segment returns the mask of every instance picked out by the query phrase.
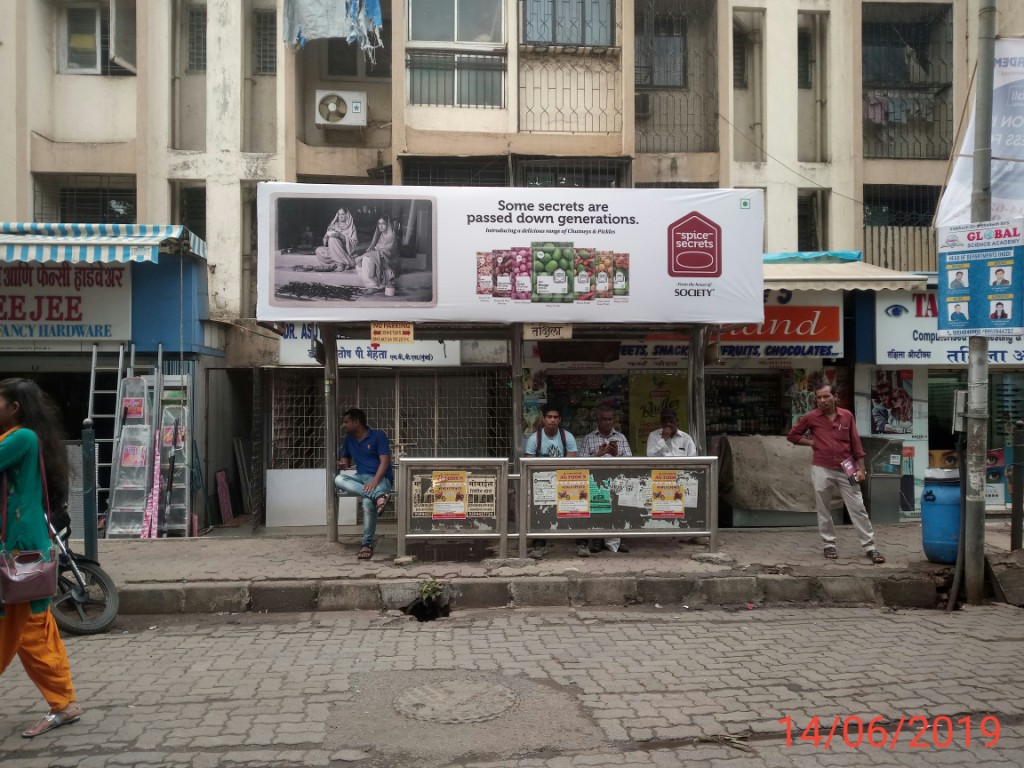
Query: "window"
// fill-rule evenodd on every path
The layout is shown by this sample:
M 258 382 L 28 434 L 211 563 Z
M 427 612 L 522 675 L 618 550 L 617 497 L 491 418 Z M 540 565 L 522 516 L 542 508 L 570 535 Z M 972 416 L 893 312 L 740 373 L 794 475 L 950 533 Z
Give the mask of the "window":
M 508 158 L 503 156 L 463 158 L 456 157 L 430 158 L 403 158 L 402 163 L 402 176 L 403 184 L 425 186 L 509 186 L 508 170 L 509 172 Z
M 206 47 L 207 9 L 205 5 L 193 5 L 188 8 L 187 21 L 187 67 L 189 72 L 201 73 L 206 71 L 207 55 Z
M 253 16 L 253 75 L 276 75 L 277 52 L 276 29 L 276 10 L 255 10 Z
M 206 239 L 206 189 L 202 186 L 183 186 L 180 190 L 179 204 L 181 224 L 198 237 L 204 240 Z
M 819 189 L 801 189 L 798 193 L 798 251 L 823 251 L 828 250 L 828 210 L 827 212 L 829 190 Z
M 636 21 L 636 86 L 684 88 L 687 84 L 687 19 L 680 14 L 653 12 L 648 9 L 638 10 Z
M 409 78 L 410 104 L 444 106 L 488 107 L 503 108 L 504 82 L 506 60 L 504 56 L 447 53 L 423 51 L 409 53 L 407 59 Z
M 60 51 L 59 72 L 66 74 L 96 74 L 110 76 L 132 75 L 135 71 L 135 0 L 111 0 L 107 3 L 74 4 L 66 6 L 60 16 Z
M 810 30 L 800 29 L 798 33 L 798 88 L 805 89 L 810 89 L 812 86 L 812 40 Z
M 864 226 L 929 227 L 937 209 L 940 187 L 914 185 L 864 185 Z
M 628 159 L 614 158 L 587 158 L 539 158 L 517 159 L 515 172 L 516 186 L 527 187 L 609 188 L 630 187 L 630 165 Z
M 81 223 L 108 223 L 127 224 L 136 222 L 136 194 L 135 177 L 129 176 L 75 175 L 39 174 L 34 177 L 34 221 L 41 222 Z
M 735 89 L 746 89 L 748 86 L 748 51 L 749 39 L 747 33 L 738 29 L 733 29 L 733 85 Z
M 409 0 L 409 38 L 406 62 L 409 86 L 409 103 L 422 105 L 502 108 L 504 104 L 506 61 L 504 42 L 502 0 Z
M 373 61 L 369 59 L 363 52 L 357 43 L 351 43 L 342 38 L 332 38 L 327 40 L 326 51 L 326 77 L 331 78 L 360 78 L 390 79 L 392 75 L 391 46 L 391 20 L 386 18 L 383 21 L 382 47 L 375 49 Z
M 502 0 L 410 0 L 409 42 L 498 43 L 504 43 Z
M 524 7 L 525 21 L 525 43 L 530 44 L 608 47 L 614 44 L 614 0 L 526 0 Z

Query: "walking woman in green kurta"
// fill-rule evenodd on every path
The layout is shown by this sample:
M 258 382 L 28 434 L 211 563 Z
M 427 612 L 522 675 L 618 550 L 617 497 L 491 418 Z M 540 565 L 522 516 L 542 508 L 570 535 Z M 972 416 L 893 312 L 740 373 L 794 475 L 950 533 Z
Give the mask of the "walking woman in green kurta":
M 10 552 L 37 550 L 48 552 L 51 544 L 46 520 L 39 457 L 41 447 L 46 469 L 47 486 L 52 498 L 65 498 L 68 487 L 68 464 L 56 407 L 47 395 L 31 380 L 13 378 L 0 381 L 0 471 L 6 474 L 8 492 L 6 526 L 0 546 Z M 49 704 L 49 713 L 21 735 L 31 738 L 79 719 L 82 711 L 76 700 L 66 651 L 50 609 L 50 599 L 21 604 L 0 605 L 0 675 L 6 670 L 17 653 L 27 674 Z

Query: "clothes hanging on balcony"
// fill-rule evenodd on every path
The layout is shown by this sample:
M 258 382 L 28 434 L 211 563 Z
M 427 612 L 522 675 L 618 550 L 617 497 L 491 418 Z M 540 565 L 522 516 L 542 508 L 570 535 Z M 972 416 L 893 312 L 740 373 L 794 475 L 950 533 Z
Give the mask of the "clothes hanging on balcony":
M 322 38 L 341 38 L 358 45 L 373 63 L 376 50 L 382 47 L 382 17 L 380 0 L 284 0 L 284 39 L 287 44 L 302 47 L 307 41 Z
M 864 118 L 870 122 L 879 125 L 886 125 L 888 121 L 889 100 L 884 92 L 867 92 L 864 96 Z
M 889 102 L 888 115 L 888 122 L 902 124 L 907 122 L 911 107 L 911 102 L 903 95 L 899 93 L 889 93 L 888 98 Z

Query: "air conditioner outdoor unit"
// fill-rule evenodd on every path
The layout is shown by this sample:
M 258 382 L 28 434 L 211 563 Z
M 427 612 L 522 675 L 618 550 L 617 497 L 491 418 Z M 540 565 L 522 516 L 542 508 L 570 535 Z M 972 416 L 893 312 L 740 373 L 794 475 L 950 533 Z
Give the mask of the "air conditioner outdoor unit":
M 317 90 L 314 118 L 316 127 L 365 127 L 367 123 L 367 92 L 343 91 L 327 91 Z
M 650 94 L 646 93 L 635 93 L 635 118 L 647 118 L 651 116 L 650 99 Z

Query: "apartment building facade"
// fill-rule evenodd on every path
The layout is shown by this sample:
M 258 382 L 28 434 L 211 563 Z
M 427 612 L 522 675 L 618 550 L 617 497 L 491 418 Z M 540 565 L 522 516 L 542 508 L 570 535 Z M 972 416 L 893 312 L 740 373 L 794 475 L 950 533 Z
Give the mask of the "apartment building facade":
M 183 224 L 207 242 L 203 354 L 196 353 L 196 377 L 206 383 L 196 406 L 202 423 L 217 420 L 201 443 L 211 465 L 231 465 L 231 436 L 247 435 L 274 466 L 303 466 L 322 454 L 321 394 L 312 371 L 280 368 L 280 339 L 256 323 L 256 184 L 271 180 L 346 184 L 471 185 L 566 187 L 736 187 L 764 189 L 766 203 L 765 252 L 861 250 L 870 264 L 902 270 L 935 270 L 934 238 L 929 225 L 961 124 L 975 62 L 977 3 L 829 0 L 383 0 L 382 44 L 370 58 L 343 39 L 312 39 L 300 47 L 285 42 L 286 0 L 37 0 L 1 0 L 0 10 L 0 103 L 7 104 L 8 129 L 0 138 L 0 165 L 10 182 L 0 189 L 0 220 L 13 222 Z M 498 456 L 514 451 L 509 407 L 493 409 L 494 392 L 507 380 L 513 361 L 493 339 L 476 340 L 466 369 L 408 374 L 402 379 L 370 371 L 353 373 L 352 390 L 362 400 L 389 392 L 368 409 L 394 421 L 411 455 L 439 442 L 432 425 L 476 401 L 483 416 L 471 428 L 501 434 L 488 450 Z M 88 370 L 85 353 L 33 356 L 14 347 L 0 353 L 7 370 Z M 1000 0 L 999 32 L 1024 35 L 1024 1 Z M 278 412 L 297 426 L 283 432 L 256 423 L 265 404 L 271 426 Z M 438 392 L 452 393 L 438 413 Z M 410 424 L 407 412 L 425 412 Z

